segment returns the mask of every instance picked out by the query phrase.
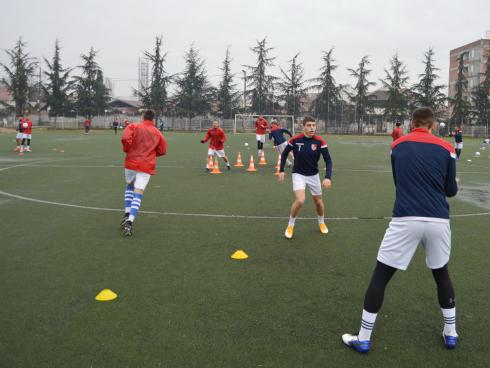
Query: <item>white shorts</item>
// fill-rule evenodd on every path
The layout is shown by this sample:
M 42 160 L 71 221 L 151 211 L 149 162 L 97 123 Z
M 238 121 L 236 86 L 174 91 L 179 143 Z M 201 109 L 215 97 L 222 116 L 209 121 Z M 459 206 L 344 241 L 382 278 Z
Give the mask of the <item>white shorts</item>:
M 23 137 L 23 133 L 20 133 L 20 132 L 16 134 L 16 139 L 22 139 Z
M 256 140 L 262 143 L 265 143 L 266 139 L 266 138 L 265 134 L 256 134 Z
M 225 153 L 224 149 L 220 150 L 217 150 L 209 148 L 208 151 L 208 156 L 213 156 L 215 153 L 218 157 L 222 158 L 225 157 Z
M 311 194 L 315 196 L 322 196 L 322 190 L 320 178 L 318 174 L 311 176 L 305 176 L 297 173 L 293 173 L 292 175 L 293 187 L 293 191 L 304 190 L 307 186 L 309 189 Z
M 378 254 L 377 260 L 389 266 L 402 270 L 406 270 L 420 242 L 425 250 L 427 266 L 432 269 L 437 269 L 442 267 L 448 263 L 451 250 L 451 231 L 449 221 L 440 222 L 419 220 L 403 220 L 402 217 L 397 219 L 392 219 L 382 241 Z
M 455 148 L 458 149 L 463 149 L 463 144 L 462 142 L 460 143 L 455 143 Z
M 136 189 L 145 190 L 146 187 L 150 179 L 151 175 L 147 173 L 137 171 L 133 170 L 125 169 L 125 175 L 126 183 L 129 184 L 134 183 L 135 190 Z
M 30 134 L 22 134 L 22 139 L 32 139 L 32 135 Z
M 285 142 L 281 143 L 281 144 L 276 146 L 277 150 L 278 150 L 279 154 L 282 154 L 288 143 L 286 140 Z

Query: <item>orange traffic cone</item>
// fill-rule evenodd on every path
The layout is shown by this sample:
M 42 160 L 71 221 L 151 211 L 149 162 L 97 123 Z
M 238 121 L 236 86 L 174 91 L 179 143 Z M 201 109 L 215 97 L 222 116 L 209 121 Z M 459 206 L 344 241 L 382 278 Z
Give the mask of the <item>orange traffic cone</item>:
M 206 168 L 209 170 L 212 170 L 214 168 L 213 161 L 212 157 L 208 157 Z
M 219 170 L 218 159 L 216 159 L 213 166 L 213 171 L 212 169 L 211 174 L 221 174 L 223 173 Z
M 243 167 L 244 165 L 242 161 L 241 154 L 239 151 L 237 158 L 237 161 L 235 165 L 233 166 L 238 167 Z
M 276 166 L 276 172 L 274 174 L 275 176 L 279 176 L 280 170 L 281 157 L 279 154 L 278 159 Z
M 266 165 L 267 165 L 267 163 L 265 159 L 265 154 L 263 150 L 262 153 L 262 154 L 260 158 L 259 165 L 263 166 Z
M 250 156 L 249 166 L 247 170 L 245 171 L 251 172 L 255 172 L 257 171 L 254 165 L 254 162 L 253 155 Z

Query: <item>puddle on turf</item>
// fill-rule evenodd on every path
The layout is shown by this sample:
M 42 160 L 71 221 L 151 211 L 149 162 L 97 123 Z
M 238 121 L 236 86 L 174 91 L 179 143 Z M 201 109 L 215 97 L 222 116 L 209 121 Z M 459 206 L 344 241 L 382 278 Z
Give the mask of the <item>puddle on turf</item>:
M 486 209 L 490 210 L 490 184 L 480 184 L 476 185 L 464 185 L 460 186 L 458 193 L 456 197 L 457 198 L 470 203 Z

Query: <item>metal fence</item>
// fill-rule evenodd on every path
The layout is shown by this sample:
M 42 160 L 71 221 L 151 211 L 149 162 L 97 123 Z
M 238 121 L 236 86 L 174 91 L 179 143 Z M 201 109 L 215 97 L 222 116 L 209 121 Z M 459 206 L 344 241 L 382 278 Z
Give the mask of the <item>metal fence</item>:
M 383 135 L 390 134 L 393 129 L 393 124 L 378 119 L 375 121 L 369 121 L 360 125 L 354 122 L 344 121 L 326 123 L 321 120 L 317 120 L 317 131 L 322 134 L 371 135 Z M 200 132 L 205 131 L 211 127 L 214 117 L 195 117 L 191 119 L 187 118 L 167 116 L 158 118 L 157 126 L 163 130 L 169 131 L 190 132 Z M 35 127 L 43 127 L 53 129 L 83 129 L 83 121 L 86 119 L 82 116 L 72 117 L 49 117 L 45 115 L 32 115 L 31 118 Z M 116 119 L 122 124 L 126 119 L 130 122 L 136 122 L 140 121 L 140 116 L 113 115 L 93 116 L 91 127 L 97 129 L 108 129 L 112 127 L 112 123 Z M 463 135 L 470 137 L 490 137 L 489 126 L 466 125 L 463 128 Z M 14 115 L 0 118 L 0 127 L 15 128 L 18 122 Z M 222 119 L 218 118 L 223 129 L 227 132 L 233 132 L 234 123 L 234 119 Z M 450 134 L 450 130 L 447 126 L 444 128 L 439 128 L 438 135 L 446 136 Z M 295 129 L 297 132 L 301 131 L 301 126 L 300 119 L 297 119 Z M 409 131 L 410 124 L 407 120 L 403 127 L 405 132 Z

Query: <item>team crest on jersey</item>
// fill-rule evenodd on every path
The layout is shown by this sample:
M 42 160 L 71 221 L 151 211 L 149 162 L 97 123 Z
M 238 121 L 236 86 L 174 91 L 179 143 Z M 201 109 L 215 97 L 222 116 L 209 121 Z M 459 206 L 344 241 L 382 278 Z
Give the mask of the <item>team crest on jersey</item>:
M 315 151 L 317 148 L 317 144 L 312 144 L 311 147 L 312 151 Z

